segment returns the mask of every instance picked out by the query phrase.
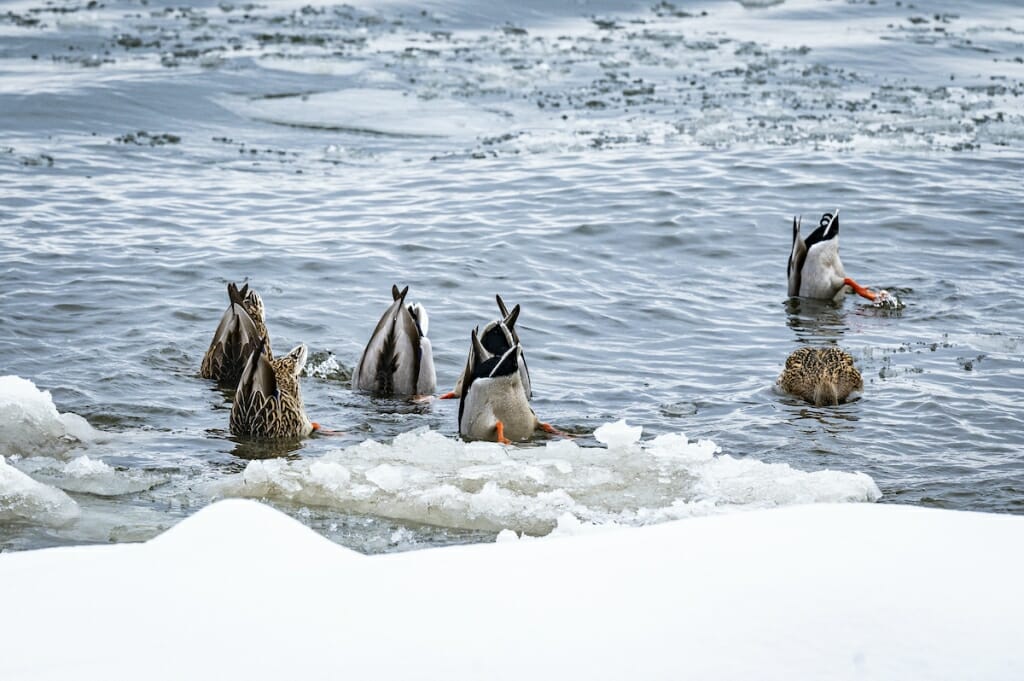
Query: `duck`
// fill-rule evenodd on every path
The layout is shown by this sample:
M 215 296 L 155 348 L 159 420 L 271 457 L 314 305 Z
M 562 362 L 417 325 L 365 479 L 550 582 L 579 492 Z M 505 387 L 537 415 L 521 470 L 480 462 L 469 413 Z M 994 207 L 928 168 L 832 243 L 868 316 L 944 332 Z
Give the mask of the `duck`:
M 516 304 L 510 311 L 499 293 L 495 296 L 501 317 L 488 323 L 479 336 L 483 348 L 488 354 L 485 359 L 495 355 L 499 356 L 503 355 L 515 345 L 521 345 L 515 325 L 521 310 L 520 305 Z M 518 364 L 520 376 L 528 399 L 532 399 L 532 385 L 524 353 L 520 350 Z M 471 370 L 470 366 L 472 354 L 472 347 L 466 366 L 457 381 L 454 389 L 450 392 L 440 396 L 440 400 L 461 397 L 466 376 Z
M 223 314 L 201 364 L 200 375 L 204 378 L 213 379 L 223 388 L 233 389 L 238 383 L 247 360 L 253 352 L 257 341 L 261 338 L 265 341 L 265 354 L 272 358 L 272 352 L 265 322 L 263 302 L 258 293 L 245 284 L 240 290 L 234 282 L 227 285 L 229 305 Z
M 555 428 L 539 420 L 530 405 L 520 370 L 522 347 L 517 343 L 500 355 L 491 353 L 483 346 L 476 328 L 471 333 L 471 348 L 462 387 L 458 418 L 459 432 L 464 439 L 494 441 L 508 445 L 515 441 L 528 440 L 538 428 L 553 434 L 561 434 Z
M 777 386 L 783 391 L 798 397 L 817 406 L 834 406 L 845 402 L 863 389 L 863 378 L 855 366 L 853 357 L 847 352 L 837 347 L 814 348 L 808 347 L 801 347 L 789 355 L 784 368 L 777 381 Z
M 818 227 L 804 240 L 800 235 L 801 218 L 794 216 L 792 243 L 787 269 L 788 283 L 788 295 L 827 300 L 838 300 L 851 289 L 864 298 L 874 301 L 887 292 L 875 293 L 846 276 L 839 254 L 839 209 L 832 213 L 824 213 Z
M 436 389 L 436 374 L 432 354 L 432 347 L 428 336 L 429 318 L 424 307 L 418 303 L 406 305 L 405 301 L 409 287 L 400 290 L 393 284 L 392 291 L 393 301 L 381 317 L 353 372 L 352 379 L 352 389 L 366 391 L 382 396 L 420 396 L 433 394 Z
M 267 350 L 266 338 L 261 337 L 247 360 L 237 387 L 230 415 L 230 432 L 237 436 L 270 439 L 299 438 L 307 436 L 317 428 L 307 417 L 301 395 L 298 378 L 306 364 L 308 350 L 304 344 L 297 345 L 285 356 L 275 359 L 270 357 Z

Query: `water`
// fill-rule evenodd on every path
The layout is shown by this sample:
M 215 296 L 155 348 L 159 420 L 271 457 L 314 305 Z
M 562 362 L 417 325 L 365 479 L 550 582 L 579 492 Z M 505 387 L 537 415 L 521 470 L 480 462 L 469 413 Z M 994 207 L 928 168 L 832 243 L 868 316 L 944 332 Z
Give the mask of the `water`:
M 1013 513 L 1024 510 L 1021 262 L 1024 234 L 1020 205 L 1024 159 L 1024 13 L 1016 3 L 814 2 L 779 3 L 468 3 L 305 5 L 298 3 L 206 4 L 190 9 L 159 2 L 7 3 L 0 11 L 0 373 L 21 376 L 50 392 L 58 411 L 83 416 L 97 430 L 81 448 L 56 434 L 26 453 L 6 446 L 5 494 L 41 483 L 49 500 L 60 487 L 77 506 L 77 519 L 62 523 L 30 509 L 0 524 L 0 549 L 146 539 L 224 494 L 264 497 L 338 542 L 369 552 L 492 539 L 501 527 L 540 534 L 573 521 L 639 523 L 739 507 L 874 497 L 859 471 L 871 477 L 887 502 Z M 463 366 L 471 328 L 495 317 L 494 293 L 523 306 L 519 326 L 533 377 L 536 412 L 577 439 L 503 451 L 457 443 L 456 401 L 417 404 L 376 399 L 347 390 L 348 376 L 395 283 L 428 308 L 440 387 L 449 389 Z M 230 397 L 196 375 L 226 300 L 225 283 L 245 279 L 262 294 L 278 353 L 304 341 L 313 356 L 302 390 L 311 418 L 346 434 L 274 448 L 235 442 L 227 431 Z M 791 215 L 810 223 L 835 208 L 843 210 L 842 253 L 850 277 L 897 294 L 906 307 L 883 310 L 851 297 L 839 305 L 785 299 Z M 802 343 L 834 343 L 852 352 L 866 380 L 863 399 L 837 408 L 813 408 L 771 389 L 788 353 Z M 623 417 L 652 437 L 685 432 L 689 442 L 601 447 L 592 432 Z

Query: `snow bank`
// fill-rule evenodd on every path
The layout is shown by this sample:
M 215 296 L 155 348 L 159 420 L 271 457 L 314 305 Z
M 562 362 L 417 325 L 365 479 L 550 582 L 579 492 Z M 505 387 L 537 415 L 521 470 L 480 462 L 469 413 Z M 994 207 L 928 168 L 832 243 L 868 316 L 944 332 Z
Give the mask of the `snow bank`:
M 268 499 L 452 528 L 494 531 L 508 529 L 535 535 L 546 535 L 558 525 L 641 525 L 738 508 L 762 508 L 798 503 L 878 500 L 882 493 L 868 475 L 829 471 L 803 472 L 786 465 L 716 455 L 718 448 L 711 440 L 692 442 L 680 433 L 640 442 L 642 429 L 621 422 L 600 427 L 594 434 L 606 447 L 581 447 L 571 440 L 550 440 L 545 447 L 517 448 L 482 442 L 466 443 L 423 429 L 400 435 L 389 444 L 369 440 L 313 459 L 251 461 L 243 472 L 211 487 L 213 495 Z
M 96 440 L 98 434 L 83 417 L 70 413 L 59 414 L 48 391 L 41 391 L 29 380 L 9 375 L 0 377 L 0 456 L 23 455 L 60 455 L 80 443 Z
M 1024 607 L 1019 567 L 1024 558 L 1024 518 L 886 505 L 827 504 L 714 516 L 568 538 L 465 546 L 365 557 L 333 544 L 282 514 L 252 502 L 233 500 L 214 504 L 147 544 L 64 548 L 0 555 L 0 594 L 8 617 L 0 618 L 0 678 L 75 679 L 146 678 L 280 678 L 609 679 L 980 679 L 1024 679 L 1024 649 L 1019 644 L 1019 614 Z
M 47 526 L 62 526 L 77 518 L 80 512 L 77 504 L 62 491 L 36 481 L 27 475 L 8 464 L 5 457 L 0 456 L 0 521 L 23 520 Z

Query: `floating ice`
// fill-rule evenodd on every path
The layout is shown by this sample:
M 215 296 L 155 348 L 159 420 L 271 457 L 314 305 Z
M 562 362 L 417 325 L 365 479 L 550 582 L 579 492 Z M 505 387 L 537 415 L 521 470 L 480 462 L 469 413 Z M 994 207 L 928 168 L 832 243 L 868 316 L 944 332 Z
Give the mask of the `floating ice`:
M 877 500 L 882 495 L 873 480 L 865 474 L 829 471 L 803 472 L 789 466 L 717 455 L 718 447 L 710 440 L 692 442 L 682 434 L 663 435 L 648 441 L 639 441 L 641 429 L 621 422 L 600 427 L 596 434 L 607 446 L 583 448 L 571 440 L 551 440 L 543 447 L 507 448 L 487 442 L 464 443 L 423 428 L 399 436 L 390 444 L 371 441 L 330 452 L 317 459 L 251 461 L 243 472 L 214 485 L 212 492 L 223 496 L 262 498 L 450 528 L 493 531 L 506 530 L 544 536 L 557 528 L 559 533 L 574 534 L 594 525 L 641 525 L 732 509 L 761 508 L 797 503 Z
M 405 137 L 471 137 L 504 129 L 506 122 L 502 117 L 461 101 L 439 98 L 423 99 L 413 93 L 395 89 L 354 88 L 300 96 L 263 99 L 225 99 L 222 103 L 228 108 L 257 120 L 291 126 Z
M 617 446 L 625 446 L 638 442 L 642 434 L 642 426 L 630 427 L 623 419 L 611 424 L 606 424 L 601 426 L 595 430 L 594 436 L 597 441 L 610 447 Z
M 75 414 L 58 412 L 48 391 L 41 391 L 29 380 L 9 375 L 0 377 L 0 455 L 60 455 L 80 443 L 87 443 L 96 439 L 99 435 L 85 419 Z
M 62 526 L 77 518 L 80 512 L 76 503 L 62 491 L 34 480 L 29 476 L 8 464 L 4 456 L 0 456 L 0 522 L 21 519 L 48 526 Z
M 102 461 L 85 456 L 80 456 L 67 463 L 47 457 L 34 457 L 20 461 L 17 466 L 37 480 L 70 492 L 85 493 L 100 496 L 115 496 L 140 492 L 150 489 L 167 481 L 166 476 L 139 470 L 119 470 Z

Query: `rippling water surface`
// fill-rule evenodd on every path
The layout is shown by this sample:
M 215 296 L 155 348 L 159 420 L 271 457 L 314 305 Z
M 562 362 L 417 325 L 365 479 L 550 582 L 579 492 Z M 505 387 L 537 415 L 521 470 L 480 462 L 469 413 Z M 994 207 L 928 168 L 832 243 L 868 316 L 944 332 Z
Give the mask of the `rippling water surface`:
M 575 520 L 633 524 L 733 507 L 864 498 L 861 471 L 878 483 L 883 501 L 1001 512 L 1024 511 L 1024 334 L 1022 330 L 1024 118 L 1024 12 L 1016 2 L 936 2 L 477 3 L 454 1 L 421 4 L 219 3 L 186 8 L 161 2 L 11 2 L 0 8 L 0 373 L 25 377 L 102 433 L 83 448 L 26 451 L 0 441 L 9 464 L 47 486 L 66 490 L 81 512 L 69 523 L 25 513 L 0 524 L 0 549 L 147 538 L 221 495 L 264 497 L 337 541 L 371 552 L 441 543 L 490 540 L 503 527 L 540 534 Z M 349 371 L 389 299 L 396 282 L 429 309 L 439 386 L 451 388 L 464 362 L 470 328 L 495 317 L 494 293 L 523 306 L 520 324 L 539 416 L 577 437 L 509 450 L 457 442 L 456 401 L 419 404 L 375 399 L 348 390 Z M 230 396 L 197 377 L 200 361 L 226 302 L 225 283 L 246 280 L 262 294 L 276 350 L 306 342 L 312 357 L 302 389 L 311 418 L 346 433 L 275 448 L 236 442 L 227 431 Z M 839 304 L 787 299 L 785 276 L 792 214 L 810 223 L 834 208 L 842 209 L 842 254 L 850 277 L 896 292 L 906 307 L 887 311 L 852 297 Z M 802 343 L 836 343 L 852 352 L 865 380 L 863 399 L 835 408 L 813 408 L 771 389 L 787 354 Z M 594 428 L 624 418 L 651 436 L 685 432 L 692 443 L 599 447 Z

